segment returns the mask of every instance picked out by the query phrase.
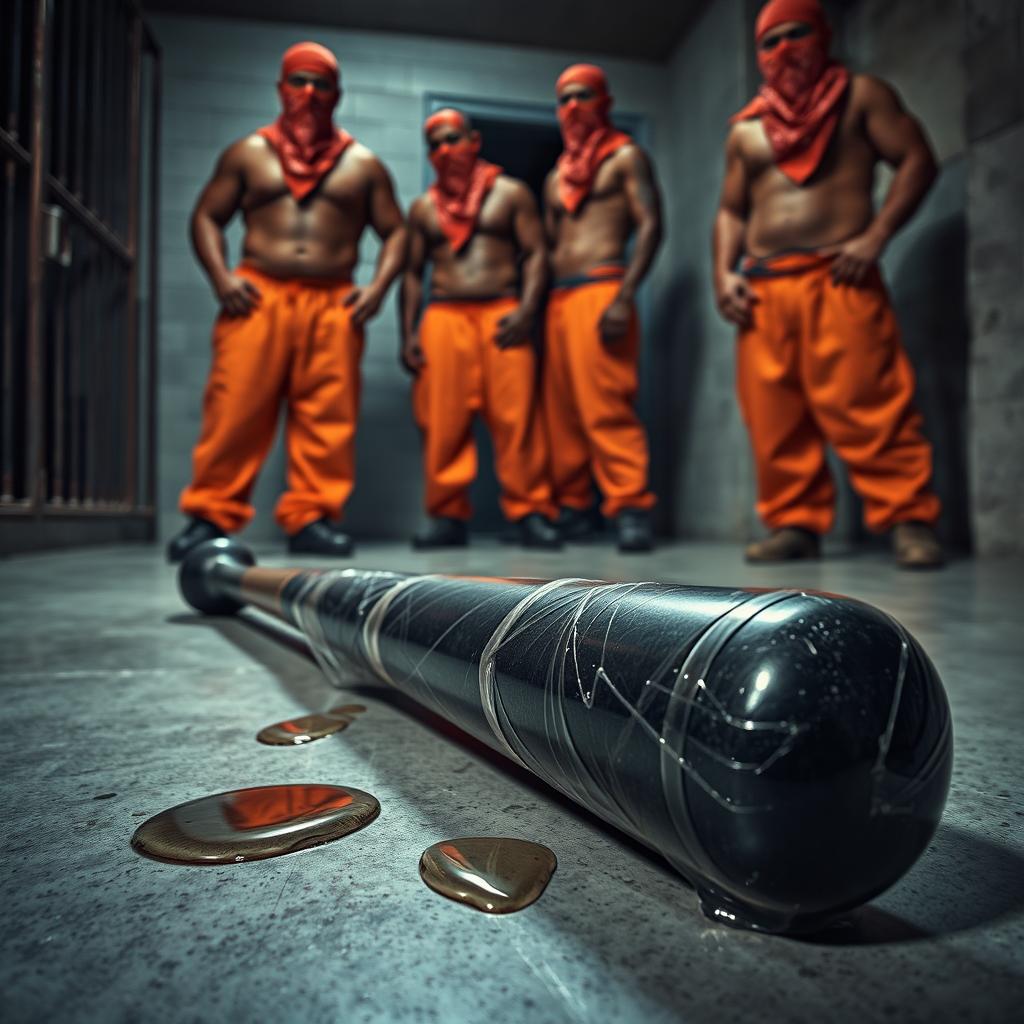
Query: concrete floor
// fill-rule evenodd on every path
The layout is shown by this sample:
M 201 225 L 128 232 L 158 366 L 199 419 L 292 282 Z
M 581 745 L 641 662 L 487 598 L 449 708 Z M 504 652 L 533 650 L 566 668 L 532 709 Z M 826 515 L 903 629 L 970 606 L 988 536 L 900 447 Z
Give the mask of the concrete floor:
M 535 555 L 484 543 L 454 555 L 426 557 L 397 545 L 363 545 L 356 563 L 367 567 L 815 588 L 857 596 L 895 613 L 928 649 L 949 690 L 956 732 L 956 763 L 947 814 L 931 847 L 904 880 L 835 930 L 802 942 L 727 930 L 700 916 L 693 891 L 652 856 L 487 751 L 376 686 L 355 688 L 370 710 L 345 733 L 296 749 L 260 747 L 253 737 L 263 724 L 337 703 L 337 696 L 303 652 L 273 639 L 253 620 L 201 620 L 183 607 L 158 549 L 140 546 L 23 557 L 0 562 L 0 662 L 5 726 L 0 758 L 4 816 L 0 1012 L 5 1021 L 254 1020 L 434 1021 L 542 1024 L 548 1021 L 866 1021 L 1009 1020 L 1024 999 L 1024 692 L 1023 563 L 959 561 L 939 575 L 896 572 L 880 552 L 771 569 L 745 567 L 733 547 L 684 545 L 629 559 L 602 548 Z M 297 781 L 351 784 L 377 795 L 384 811 L 372 826 L 332 845 L 269 861 L 202 870 L 142 860 L 128 846 L 132 831 L 147 816 L 182 801 L 235 787 Z M 502 833 L 548 844 L 560 867 L 540 901 L 519 914 L 494 919 L 445 900 L 422 885 L 416 869 L 420 852 L 441 838 Z M 268 551 L 266 562 L 284 564 L 280 551 Z

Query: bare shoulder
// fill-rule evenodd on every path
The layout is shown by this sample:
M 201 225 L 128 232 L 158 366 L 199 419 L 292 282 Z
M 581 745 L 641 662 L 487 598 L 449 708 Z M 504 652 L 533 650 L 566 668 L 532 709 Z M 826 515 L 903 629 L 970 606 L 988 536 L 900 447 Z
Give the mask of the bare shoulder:
M 763 140 L 764 133 L 760 118 L 748 118 L 732 124 L 726 138 L 725 147 L 727 155 L 743 156 L 754 146 Z
M 652 166 L 652 161 L 648 153 L 638 144 L 633 141 L 617 149 L 610 158 L 612 166 L 629 171 L 649 171 Z
M 416 197 L 413 201 L 409 208 L 409 213 L 408 218 L 410 222 L 419 225 L 423 224 L 431 206 L 431 201 L 429 193 L 423 193 Z
M 390 180 L 390 173 L 384 163 L 371 149 L 356 140 L 345 151 L 343 159 L 347 167 L 362 172 L 368 179 L 377 180 Z
M 505 198 L 517 203 L 533 201 L 533 195 L 526 183 L 521 180 L 502 173 L 495 181 L 494 188 Z
M 545 199 L 552 202 L 557 198 L 558 176 L 558 169 L 556 165 L 547 175 L 544 183 L 543 192 Z
M 859 73 L 852 76 L 850 90 L 850 103 L 857 111 L 864 111 L 881 109 L 902 110 L 902 103 L 896 89 L 886 81 L 873 75 Z
M 253 164 L 253 162 L 263 160 L 272 151 L 269 142 L 258 132 L 254 132 L 230 144 L 221 154 L 218 163 L 220 169 L 230 171 L 240 171 Z

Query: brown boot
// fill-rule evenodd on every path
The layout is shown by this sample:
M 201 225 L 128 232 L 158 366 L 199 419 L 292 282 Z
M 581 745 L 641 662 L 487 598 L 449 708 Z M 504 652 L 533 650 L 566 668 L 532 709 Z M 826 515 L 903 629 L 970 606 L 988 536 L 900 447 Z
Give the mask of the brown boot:
M 766 539 L 752 543 L 745 548 L 745 557 L 748 562 L 757 563 L 766 563 L 802 559 L 814 559 L 820 557 L 820 548 L 818 535 L 805 529 L 794 527 L 786 527 L 775 531 Z
M 944 552 L 933 528 L 928 524 L 917 522 L 907 522 L 894 525 L 892 532 L 893 551 L 897 564 L 903 569 L 930 569 L 939 568 L 944 565 Z

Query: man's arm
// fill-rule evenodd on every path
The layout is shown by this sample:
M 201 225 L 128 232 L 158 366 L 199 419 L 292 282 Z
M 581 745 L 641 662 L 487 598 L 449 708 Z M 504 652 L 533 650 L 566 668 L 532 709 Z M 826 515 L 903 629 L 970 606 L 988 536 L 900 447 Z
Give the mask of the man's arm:
M 725 148 L 726 167 L 721 196 L 713 230 L 712 249 L 714 284 L 717 307 L 724 318 L 742 328 L 749 326 L 751 319 L 751 308 L 755 298 L 745 278 L 733 269 L 742 254 L 747 223 L 749 184 L 739 138 L 742 127 L 738 124 L 730 131 Z
M 259 301 L 260 295 L 256 286 L 246 279 L 231 274 L 227 266 L 227 250 L 224 229 L 239 208 L 244 189 L 244 156 L 249 140 L 243 140 L 232 145 L 221 155 L 212 177 L 199 197 L 191 218 L 191 237 L 194 251 L 206 274 L 225 313 L 236 316 L 247 315 Z
M 345 304 L 352 308 L 352 320 L 358 327 L 376 315 L 389 287 L 402 270 L 405 264 L 408 236 L 406 226 L 395 197 L 391 178 L 385 167 L 375 156 L 369 161 L 369 194 L 368 199 L 369 223 L 381 240 L 381 247 L 373 280 L 367 287 L 354 289 L 345 299 Z
M 423 287 L 422 278 L 426 262 L 426 237 L 422 220 L 423 208 L 423 197 L 415 200 L 410 209 L 408 223 L 408 255 L 399 293 L 399 309 L 401 340 L 400 361 L 411 374 L 417 374 L 425 364 L 416 328 L 422 302 Z
M 544 231 L 534 197 L 526 185 L 516 182 L 513 193 L 513 230 L 516 243 L 522 257 L 522 284 L 519 305 L 516 310 L 501 319 L 495 338 L 498 346 L 504 348 L 529 342 L 548 281 L 547 252 L 544 237 Z
M 895 171 L 886 199 L 865 232 L 838 247 L 832 270 L 835 281 L 858 284 L 880 257 L 889 241 L 916 211 L 931 187 L 937 175 L 936 161 L 919 122 L 904 109 L 894 89 L 878 79 L 863 75 L 858 82 L 864 107 L 864 127 L 868 139 L 881 158 L 894 167 Z
M 617 341 L 627 333 L 633 314 L 633 306 L 637 289 L 650 269 L 663 237 L 661 203 L 659 191 L 651 162 L 643 150 L 633 145 L 623 157 L 622 164 L 624 192 L 635 228 L 633 253 L 616 297 L 602 316 L 600 323 L 602 338 L 606 341 Z
M 557 168 L 548 174 L 545 180 L 543 191 L 543 225 L 545 237 L 549 249 L 553 249 L 557 242 L 558 218 L 555 207 L 555 200 L 557 196 Z

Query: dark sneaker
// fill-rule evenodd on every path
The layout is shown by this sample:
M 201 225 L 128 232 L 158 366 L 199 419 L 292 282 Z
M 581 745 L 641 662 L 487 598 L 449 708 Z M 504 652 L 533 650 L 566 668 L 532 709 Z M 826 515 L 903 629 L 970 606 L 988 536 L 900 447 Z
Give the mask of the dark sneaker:
M 942 567 L 945 561 L 943 549 L 932 526 L 917 522 L 898 523 L 892 530 L 892 538 L 893 550 L 898 566 L 907 569 L 933 569 Z
M 562 539 L 558 530 L 541 513 L 532 513 L 518 520 L 514 524 L 517 540 L 523 547 L 552 550 L 562 548 Z
M 449 517 L 432 517 L 426 527 L 418 532 L 412 539 L 413 548 L 419 550 L 426 550 L 453 547 L 465 547 L 468 542 L 468 531 L 466 521 Z
M 333 525 L 329 519 L 322 518 L 309 524 L 288 538 L 288 552 L 295 553 L 343 557 L 351 555 L 354 551 L 354 544 L 351 537 Z
M 596 539 L 603 529 L 603 523 L 598 513 L 593 510 L 578 510 L 563 506 L 554 524 L 563 541 L 571 543 L 589 542 Z
M 637 509 L 624 509 L 615 518 L 618 549 L 623 552 L 647 552 L 653 549 L 653 538 L 649 512 L 645 510 Z
M 167 562 L 174 563 L 181 562 L 193 548 L 207 541 L 228 535 L 212 522 L 196 516 L 168 544 L 166 551 Z
M 745 548 L 745 558 L 750 563 L 767 563 L 805 559 L 815 559 L 820 557 L 820 544 L 818 535 L 811 531 L 795 527 L 785 527 L 774 532 L 766 539 L 752 543 Z

